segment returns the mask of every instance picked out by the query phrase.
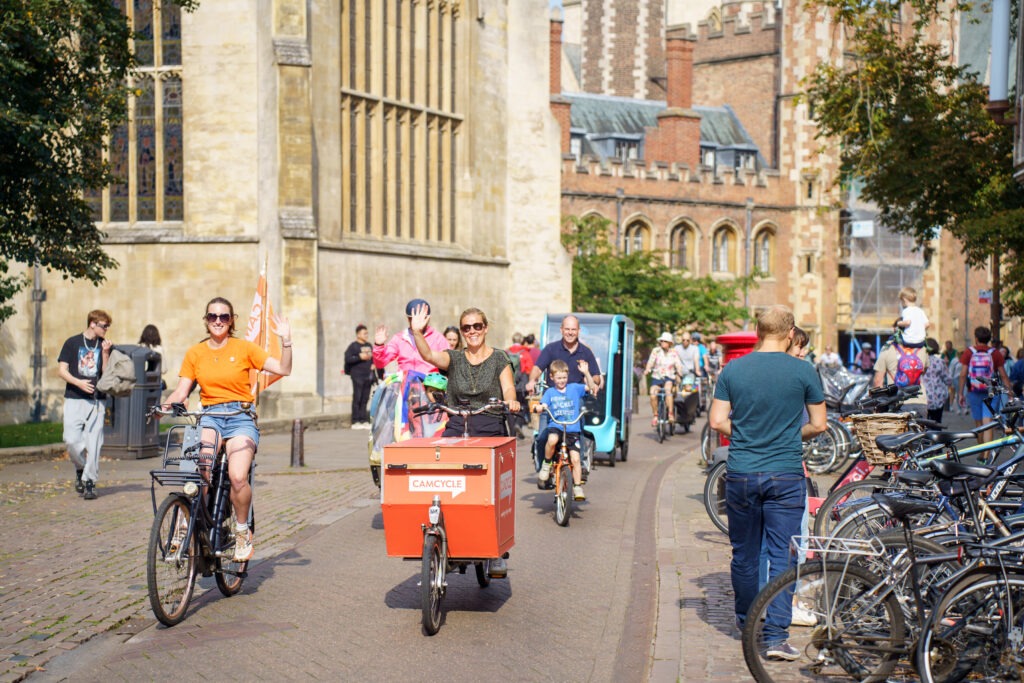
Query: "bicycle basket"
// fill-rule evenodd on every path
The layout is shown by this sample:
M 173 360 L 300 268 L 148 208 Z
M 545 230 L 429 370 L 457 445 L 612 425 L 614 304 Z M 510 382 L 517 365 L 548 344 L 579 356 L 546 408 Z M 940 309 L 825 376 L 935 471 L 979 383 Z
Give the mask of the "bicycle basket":
M 876 445 L 875 438 L 882 435 L 906 433 L 911 415 L 907 413 L 879 413 L 877 414 L 855 414 L 850 416 L 850 428 L 862 447 L 864 456 L 868 463 L 877 466 L 890 466 L 900 463 L 902 459 L 898 455 L 884 452 Z

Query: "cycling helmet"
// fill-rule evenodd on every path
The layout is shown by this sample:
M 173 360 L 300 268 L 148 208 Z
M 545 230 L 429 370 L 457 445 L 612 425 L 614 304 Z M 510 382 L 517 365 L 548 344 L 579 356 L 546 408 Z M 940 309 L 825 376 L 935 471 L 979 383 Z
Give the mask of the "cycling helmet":
M 423 381 L 423 386 L 441 391 L 446 391 L 448 382 L 447 378 L 443 375 L 437 372 L 433 372 L 426 375 Z

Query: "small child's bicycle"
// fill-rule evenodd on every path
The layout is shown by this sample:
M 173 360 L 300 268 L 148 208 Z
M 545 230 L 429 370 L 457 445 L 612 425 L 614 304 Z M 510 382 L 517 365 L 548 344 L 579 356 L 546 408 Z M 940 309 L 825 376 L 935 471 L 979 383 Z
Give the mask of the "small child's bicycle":
M 568 527 L 574 500 L 585 500 L 580 486 L 574 486 L 572 472 L 572 464 L 568 446 L 568 427 L 579 422 L 588 413 L 584 408 L 574 420 L 562 422 L 556 419 L 545 404 L 541 403 L 539 408 L 547 413 L 549 421 L 561 427 L 562 433 L 557 456 L 552 463 L 550 480 L 555 491 L 555 503 L 554 518 L 558 525 Z M 581 461 L 581 470 L 583 465 Z
M 255 419 L 255 414 L 248 408 L 230 411 L 188 411 L 183 404 L 174 404 L 170 412 L 154 405 L 146 417 L 169 415 L 188 418 L 190 424 L 174 425 L 169 432 L 161 468 L 151 471 L 151 495 L 155 516 L 151 530 L 147 558 L 147 584 L 150 603 L 156 618 L 165 625 L 173 626 L 184 619 L 193 594 L 197 574 L 215 577 L 217 587 L 226 598 L 239 592 L 247 573 L 248 562 L 234 562 L 235 537 L 226 452 L 217 433 L 212 462 L 201 455 L 201 428 L 198 423 L 201 416 L 227 417 L 245 413 Z M 182 488 L 171 492 L 158 506 L 156 496 L 156 484 Z M 171 434 L 182 431 L 181 447 L 172 446 Z M 256 529 L 253 508 L 250 503 L 249 530 Z M 251 486 L 255 461 L 248 472 Z

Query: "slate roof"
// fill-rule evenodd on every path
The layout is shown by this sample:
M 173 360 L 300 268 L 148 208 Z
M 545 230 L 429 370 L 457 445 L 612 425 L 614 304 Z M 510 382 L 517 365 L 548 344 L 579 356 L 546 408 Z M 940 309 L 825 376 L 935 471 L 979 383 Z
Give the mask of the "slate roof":
M 561 93 L 571 104 L 571 128 L 585 133 L 591 137 L 604 136 L 612 134 L 643 135 L 646 127 L 657 127 L 657 115 L 668 107 L 665 101 L 646 100 L 584 93 Z M 691 108 L 701 115 L 700 137 L 702 146 L 720 147 L 756 151 L 760 152 L 732 109 L 727 104 L 719 107 L 695 106 Z

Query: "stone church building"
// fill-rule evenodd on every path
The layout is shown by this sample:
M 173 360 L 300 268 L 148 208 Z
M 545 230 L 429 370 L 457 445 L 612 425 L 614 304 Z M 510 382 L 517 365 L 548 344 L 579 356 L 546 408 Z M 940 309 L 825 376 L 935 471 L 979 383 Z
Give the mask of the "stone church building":
M 205 336 L 201 317 L 210 298 L 222 295 L 233 302 L 243 328 L 264 261 L 273 307 L 289 318 L 294 331 L 294 375 L 270 387 L 260 415 L 268 417 L 348 412 L 349 380 L 339 372 L 357 323 L 403 328 L 405 302 L 419 296 L 431 302 L 434 325 L 456 324 L 461 310 L 476 305 L 491 318 L 489 341 L 504 348 L 514 331 L 537 331 L 544 312 L 570 310 L 570 263 L 559 243 L 559 130 L 548 103 L 548 0 L 266 0 L 205 0 L 193 14 L 181 13 L 168 3 L 134 0 L 125 10 L 141 37 L 134 45 L 140 62 L 128 125 L 114 134 L 107 154 L 126 182 L 90 196 L 110 254 L 121 264 L 99 288 L 43 273 L 38 336 L 32 291 L 19 295 L 16 316 L 0 327 L 0 420 L 26 421 L 34 388 L 32 362 L 37 336 L 46 419 L 59 419 L 63 383 L 55 372 L 62 341 L 85 328 L 87 311 L 102 307 L 114 317 L 108 339 L 133 344 L 149 322 L 160 328 L 172 386 L 186 348 Z

